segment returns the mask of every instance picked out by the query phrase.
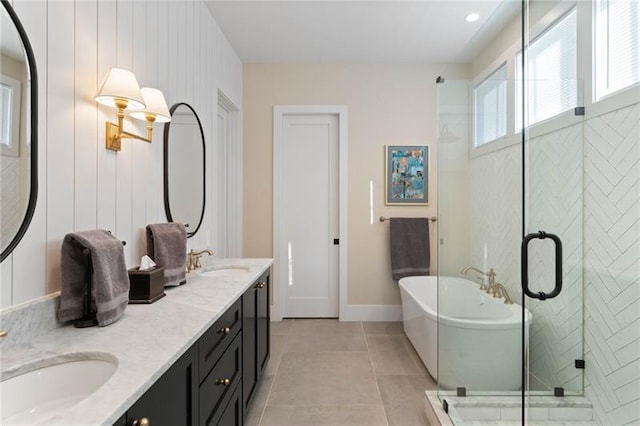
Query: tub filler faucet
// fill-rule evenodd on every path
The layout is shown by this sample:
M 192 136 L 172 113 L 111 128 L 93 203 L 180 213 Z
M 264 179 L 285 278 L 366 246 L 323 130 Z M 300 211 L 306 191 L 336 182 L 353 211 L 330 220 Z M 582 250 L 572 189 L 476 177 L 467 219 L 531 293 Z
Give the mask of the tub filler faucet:
M 480 289 L 495 296 L 497 289 L 495 285 L 495 280 L 496 274 L 492 267 L 488 272 L 483 271 L 470 265 L 468 265 L 462 269 L 461 274 L 468 275 L 469 271 L 472 270 L 488 278 L 488 286 L 485 282 L 484 277 L 477 277 L 481 280 L 480 283 Z
M 504 303 L 507 304 L 513 304 L 513 302 L 508 293 L 507 289 L 500 283 L 495 283 L 495 285 L 498 291 L 499 295 L 501 295 L 504 299 Z
M 468 275 L 469 271 L 472 270 L 482 275 L 477 278 L 480 280 L 480 290 L 482 290 L 496 298 L 503 297 L 505 301 L 504 304 L 513 304 L 512 300 L 503 284 L 496 282 L 496 274 L 493 268 L 486 272 L 469 265 L 462 269 L 461 274 Z M 487 277 L 488 284 L 485 284 L 485 277 Z

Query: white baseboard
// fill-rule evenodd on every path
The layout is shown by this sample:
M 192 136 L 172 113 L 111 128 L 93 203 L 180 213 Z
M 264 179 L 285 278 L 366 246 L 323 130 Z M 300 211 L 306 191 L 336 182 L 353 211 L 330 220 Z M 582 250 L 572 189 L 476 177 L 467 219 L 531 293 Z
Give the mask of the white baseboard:
M 402 321 L 402 305 L 345 305 L 340 316 L 340 321 Z

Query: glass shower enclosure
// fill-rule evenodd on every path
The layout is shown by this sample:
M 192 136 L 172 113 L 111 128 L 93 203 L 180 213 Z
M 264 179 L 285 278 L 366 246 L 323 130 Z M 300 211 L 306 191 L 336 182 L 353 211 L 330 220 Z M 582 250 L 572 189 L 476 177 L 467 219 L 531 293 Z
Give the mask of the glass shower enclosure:
M 536 402 L 547 396 L 561 397 L 584 394 L 583 306 L 584 270 L 583 228 L 584 224 L 584 88 L 564 46 L 576 45 L 576 10 L 569 2 L 526 2 L 503 30 L 465 66 L 455 66 L 443 72 L 438 84 L 438 373 L 438 397 L 445 406 L 457 405 L 451 420 L 462 420 L 466 401 L 473 405 L 479 398 L 501 404 L 501 417 L 475 420 L 536 420 Z M 570 72 L 554 73 L 551 64 L 558 62 Z

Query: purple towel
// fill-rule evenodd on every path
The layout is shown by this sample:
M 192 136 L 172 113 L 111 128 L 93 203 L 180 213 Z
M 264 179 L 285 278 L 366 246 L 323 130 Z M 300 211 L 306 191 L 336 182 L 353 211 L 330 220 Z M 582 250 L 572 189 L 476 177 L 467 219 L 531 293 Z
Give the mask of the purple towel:
M 391 261 L 392 277 L 395 281 L 407 276 L 416 276 L 429 275 L 430 271 L 429 223 L 427 218 L 390 218 L 390 225 Z

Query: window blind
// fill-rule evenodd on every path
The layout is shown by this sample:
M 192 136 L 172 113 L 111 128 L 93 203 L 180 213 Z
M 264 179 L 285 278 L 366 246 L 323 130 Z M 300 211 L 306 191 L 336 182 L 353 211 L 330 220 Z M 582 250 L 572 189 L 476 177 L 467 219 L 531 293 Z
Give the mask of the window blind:
M 577 14 L 574 8 L 551 26 L 544 32 L 530 43 L 528 48 L 526 82 L 525 112 L 527 125 L 531 125 L 555 116 L 577 106 Z M 522 52 L 516 54 L 516 129 L 522 129 Z
M 474 89 L 475 117 L 475 145 L 476 147 L 506 135 L 507 111 L 507 75 L 506 64 L 503 64 L 487 78 L 477 85 Z
M 640 2 L 629 0 L 595 0 L 594 5 L 594 52 L 595 96 L 596 101 L 607 95 L 636 83 L 640 81 Z

